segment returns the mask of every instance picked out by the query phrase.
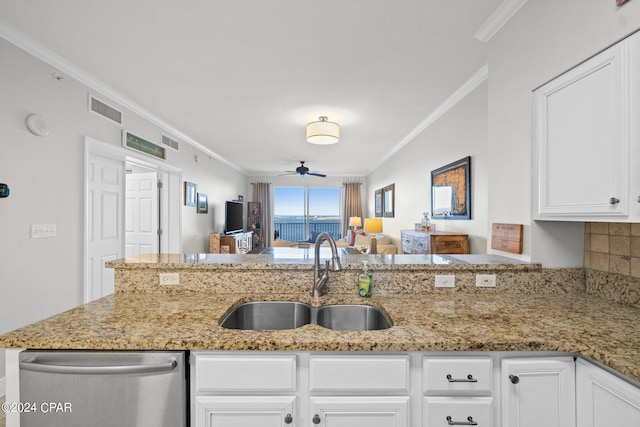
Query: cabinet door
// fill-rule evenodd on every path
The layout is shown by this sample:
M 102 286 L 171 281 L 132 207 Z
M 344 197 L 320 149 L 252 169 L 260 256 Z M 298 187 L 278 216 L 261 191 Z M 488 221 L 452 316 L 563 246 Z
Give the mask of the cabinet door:
M 282 427 L 291 425 L 295 416 L 294 409 L 295 396 L 197 396 L 195 407 L 195 427 Z
M 504 359 L 502 363 L 501 377 L 502 397 L 502 425 L 512 427 L 575 427 L 575 361 L 570 357 L 564 358 L 548 358 Z
M 541 87 L 534 94 L 534 218 L 539 219 L 559 219 L 618 218 L 627 216 L 629 211 L 629 122 L 628 44 L 623 42 L 610 48 Z
M 581 427 L 640 426 L 640 390 L 632 385 L 596 366 L 578 359 L 576 371 L 577 391 L 577 424 Z
M 409 427 L 409 396 L 388 396 L 366 397 L 353 396 L 351 397 L 311 397 L 311 412 L 309 422 L 303 424 L 323 427 Z

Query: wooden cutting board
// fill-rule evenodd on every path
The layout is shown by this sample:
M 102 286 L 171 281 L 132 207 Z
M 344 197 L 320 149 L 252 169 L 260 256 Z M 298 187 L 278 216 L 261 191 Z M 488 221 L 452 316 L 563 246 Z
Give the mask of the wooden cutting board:
M 523 224 L 492 223 L 491 248 L 511 253 L 522 254 L 523 248 Z

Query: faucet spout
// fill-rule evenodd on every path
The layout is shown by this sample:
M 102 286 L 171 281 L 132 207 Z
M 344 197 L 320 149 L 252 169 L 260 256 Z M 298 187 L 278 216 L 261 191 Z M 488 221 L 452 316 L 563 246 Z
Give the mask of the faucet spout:
M 332 252 L 331 267 L 333 271 L 341 271 L 341 265 L 336 244 L 334 240 L 329 233 L 323 232 L 318 235 L 315 242 L 314 253 L 314 279 L 312 293 L 313 298 L 321 296 L 324 287 L 329 278 L 329 261 L 326 260 L 324 272 L 320 267 L 320 246 L 325 240 L 328 241 Z

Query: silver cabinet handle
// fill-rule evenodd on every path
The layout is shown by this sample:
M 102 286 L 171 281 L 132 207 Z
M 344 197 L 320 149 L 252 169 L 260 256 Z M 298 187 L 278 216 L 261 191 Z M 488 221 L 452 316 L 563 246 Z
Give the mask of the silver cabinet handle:
M 288 415 L 287 413 L 284 419 L 284 423 L 287 424 L 291 424 L 293 420 L 292 415 L 289 413 Z
M 609 202 L 611 205 L 615 205 L 619 203 L 620 201 L 620 199 L 613 197 L 612 196 L 609 200 Z
M 447 377 L 448 382 L 478 382 L 478 380 L 474 378 L 472 374 L 470 374 L 464 379 L 454 379 L 451 374 L 447 374 L 446 379 Z
M 321 419 L 318 414 L 315 414 L 312 420 L 313 424 L 320 424 L 321 420 Z
M 48 373 L 75 374 L 96 374 L 100 375 L 117 374 L 151 373 L 155 373 L 172 371 L 177 365 L 177 361 L 173 360 L 166 363 L 154 364 L 128 365 L 98 366 L 83 366 L 65 365 L 47 364 L 30 361 L 20 361 L 20 369 Z
M 516 375 L 509 375 L 509 377 L 510 381 L 514 384 L 518 384 L 520 381 L 519 377 Z
M 471 416 L 467 417 L 467 421 L 452 421 L 452 417 L 447 415 L 446 419 L 448 423 L 448 425 L 469 425 L 473 426 L 478 425 L 478 423 L 474 421 L 472 417 Z

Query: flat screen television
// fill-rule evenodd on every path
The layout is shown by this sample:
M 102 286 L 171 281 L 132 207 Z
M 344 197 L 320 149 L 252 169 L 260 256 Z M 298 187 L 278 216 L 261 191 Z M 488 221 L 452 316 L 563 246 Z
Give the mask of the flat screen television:
M 226 201 L 225 206 L 225 228 L 224 230 L 225 234 L 231 234 L 240 233 L 244 231 L 243 224 L 243 203 L 234 201 Z

